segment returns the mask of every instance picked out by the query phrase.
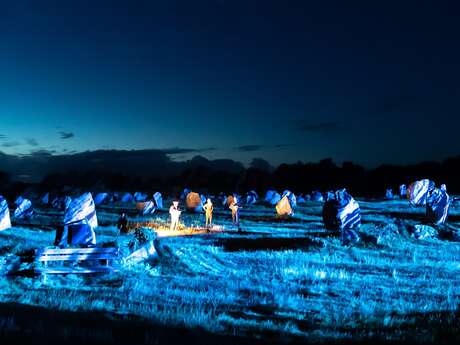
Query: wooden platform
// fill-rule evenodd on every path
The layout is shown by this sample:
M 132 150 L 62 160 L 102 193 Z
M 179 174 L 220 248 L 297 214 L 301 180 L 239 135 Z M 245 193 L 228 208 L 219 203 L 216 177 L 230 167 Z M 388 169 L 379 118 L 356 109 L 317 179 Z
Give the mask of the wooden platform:
M 118 271 L 112 265 L 115 260 L 118 259 L 119 249 L 114 247 L 106 248 L 93 247 L 91 248 L 49 248 L 37 249 L 35 252 L 35 272 L 42 274 L 71 274 L 108 273 Z

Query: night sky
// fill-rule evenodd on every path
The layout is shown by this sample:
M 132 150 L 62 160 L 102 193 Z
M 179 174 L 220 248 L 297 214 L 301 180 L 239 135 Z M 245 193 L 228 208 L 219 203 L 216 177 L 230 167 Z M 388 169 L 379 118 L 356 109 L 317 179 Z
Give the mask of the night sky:
M 1 2 L 0 11 L 0 151 L 12 155 L 40 153 L 62 154 L 101 149 L 167 149 L 174 160 L 184 160 L 198 154 L 210 159 L 228 158 L 247 163 L 255 157 L 264 158 L 274 165 L 284 162 L 314 161 L 330 156 L 337 162 L 349 160 L 371 167 L 384 163 L 406 164 L 426 160 L 440 160 L 460 153 L 458 133 L 460 129 L 460 26 L 458 1 L 367 1 L 363 2 L 343 1 L 172 1 L 15 1 Z

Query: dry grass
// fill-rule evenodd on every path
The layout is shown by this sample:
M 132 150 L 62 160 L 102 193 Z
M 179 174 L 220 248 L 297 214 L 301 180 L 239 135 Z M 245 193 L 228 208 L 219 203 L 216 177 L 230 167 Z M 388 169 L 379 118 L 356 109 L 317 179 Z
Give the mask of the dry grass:
M 258 207 L 244 211 L 252 217 L 248 221 L 242 216 L 245 233 L 226 231 L 208 236 L 170 236 L 158 238 L 155 243 L 160 257 L 154 262 L 124 267 L 119 275 L 88 278 L 76 276 L 54 277 L 44 282 L 35 278 L 5 275 L 13 267 L 18 268 L 15 258 L 33 248 L 50 244 L 53 234 L 25 228 L 16 228 L 0 234 L 0 262 L 3 266 L 0 277 L 0 300 L 69 311 L 104 311 L 124 315 L 134 315 L 162 324 L 192 328 L 199 327 L 214 333 L 246 335 L 275 339 L 342 340 L 375 337 L 385 340 L 414 340 L 433 341 L 439 334 L 454 335 L 459 333 L 458 313 L 460 302 L 460 243 L 435 239 L 419 241 L 410 238 L 410 227 L 418 221 L 411 217 L 404 218 L 405 214 L 420 214 L 420 210 L 407 208 L 403 203 L 364 203 L 364 240 L 356 247 L 343 247 L 338 238 L 322 229 L 318 206 L 298 209 L 295 218 L 287 222 L 268 223 L 265 219 L 257 221 L 258 215 L 266 215 L 268 210 Z M 166 216 L 153 219 L 139 219 L 132 222 L 134 227 L 144 227 L 168 234 Z M 99 241 L 113 241 L 117 232 L 115 226 L 103 226 L 97 230 Z M 116 239 L 123 251 L 132 235 L 122 235 Z M 186 215 L 187 224 L 199 224 L 201 215 Z M 217 221 L 226 229 L 232 230 L 229 219 L 220 217 Z M 98 215 L 106 220 L 117 217 L 105 211 Z M 181 234 L 198 230 L 193 227 L 179 231 Z M 459 209 L 452 209 L 453 219 L 460 214 Z M 29 263 L 19 263 L 20 268 L 27 268 Z M 393 217 L 394 212 L 401 215 L 398 220 Z M 454 220 L 450 226 L 458 228 Z

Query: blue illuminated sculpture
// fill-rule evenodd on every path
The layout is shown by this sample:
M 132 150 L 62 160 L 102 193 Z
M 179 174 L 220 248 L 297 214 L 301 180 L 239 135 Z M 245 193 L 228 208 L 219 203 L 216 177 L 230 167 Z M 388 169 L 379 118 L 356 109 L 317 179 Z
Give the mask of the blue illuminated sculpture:
M 72 200 L 71 199 L 69 196 L 64 196 L 66 197 L 56 197 L 52 202 L 52 207 L 57 209 L 60 210 L 65 210 L 70 204 Z
M 136 206 L 136 207 L 142 215 L 146 215 L 153 214 L 154 213 L 156 209 L 155 202 L 153 201 L 146 201 L 144 202 L 138 202 Z
M 409 185 L 407 192 L 407 196 L 412 206 L 419 206 L 426 205 L 426 199 L 428 194 L 435 186 L 434 182 L 428 179 L 425 179 L 414 182 Z
M 64 216 L 64 228 L 62 233 L 56 233 L 56 243 L 62 246 L 72 245 L 73 246 L 92 246 L 96 245 L 96 236 L 94 230 L 98 225 L 98 224 L 95 206 L 91 193 L 86 193 L 71 201 L 66 210 Z
M 104 203 L 107 203 L 109 199 L 109 194 L 107 193 L 99 193 L 95 196 L 94 201 L 95 205 L 98 206 Z
M 285 190 L 282 195 L 282 197 L 286 196 L 288 199 L 291 207 L 293 208 L 297 207 L 297 199 L 295 195 L 295 194 L 288 190 Z
M 32 217 L 34 213 L 33 207 L 31 201 L 27 199 L 21 198 L 20 202 L 17 206 L 14 212 L 14 218 L 19 219 L 27 219 Z
M 157 209 L 159 209 L 163 208 L 163 201 L 162 194 L 159 192 L 157 192 L 153 194 L 153 200 Z
M 442 188 L 434 188 L 430 190 L 427 194 L 426 201 L 426 216 L 427 220 L 437 225 L 445 223 L 447 218 L 450 201 L 449 195 L 447 193 L 445 186 Z
M 246 194 L 246 204 L 249 205 L 254 205 L 258 200 L 258 195 L 253 189 Z
M 41 204 L 44 205 L 48 205 L 49 203 L 49 198 L 50 194 L 49 193 L 45 193 L 40 199 Z
M 11 228 L 11 223 L 9 210 L 7 201 L 2 197 L 4 196 L 0 196 L 0 231 L 7 230 L 5 229 Z
M 388 190 L 387 188 L 385 195 L 385 199 L 390 200 L 394 199 L 393 191 L 390 187 Z
M 133 197 L 131 193 L 126 193 L 122 196 L 121 201 L 123 203 L 127 203 L 132 202 L 133 198 Z
M 20 196 L 15 200 L 14 204 L 17 206 L 19 206 L 23 201 L 25 199 L 21 196 Z
M 343 244 L 357 243 L 361 239 L 355 230 L 359 228 L 361 224 L 361 213 L 359 205 L 345 189 L 341 189 L 334 193 L 330 192 L 328 193 L 326 202 L 324 204 L 322 212 L 323 221 L 327 230 L 339 230 L 341 233 L 341 239 Z
M 302 204 L 306 204 L 309 200 L 310 196 L 308 194 L 307 197 L 308 195 L 308 200 L 307 199 L 303 194 L 299 194 L 297 197 L 297 204 L 302 205 Z
M 266 193 L 264 200 L 267 203 L 273 206 L 277 205 L 281 198 L 280 194 L 273 190 L 268 190 Z
M 147 194 L 139 192 L 136 192 L 133 197 L 135 202 L 142 202 L 147 200 L 148 196 Z
M 180 197 L 181 200 L 186 200 L 186 199 L 188 195 L 191 191 L 190 189 L 186 188 L 185 188 L 181 194 Z
M 406 198 L 407 194 L 407 188 L 405 184 L 401 184 L 399 188 L 399 194 L 401 199 Z
M 109 195 L 108 202 L 111 203 L 120 201 L 121 198 L 119 193 L 118 192 L 114 192 Z

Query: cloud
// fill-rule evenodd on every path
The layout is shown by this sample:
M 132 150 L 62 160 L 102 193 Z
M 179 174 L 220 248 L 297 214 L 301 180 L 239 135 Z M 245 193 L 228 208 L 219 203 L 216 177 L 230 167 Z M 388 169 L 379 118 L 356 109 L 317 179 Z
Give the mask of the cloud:
M 296 121 L 294 125 L 297 130 L 305 132 L 318 133 L 327 133 L 334 132 L 342 128 L 342 123 L 338 121 L 330 121 L 326 122 L 314 123 L 308 122 L 304 120 L 298 120 L 300 121 Z
M 73 138 L 75 136 L 73 132 L 67 132 L 61 131 L 60 133 L 59 131 L 60 137 L 63 141 L 64 140 Z
M 7 148 L 19 146 L 22 145 L 19 142 L 15 141 L 9 141 L 11 142 L 6 142 L 0 145 L 3 147 Z
M 288 147 L 294 146 L 294 144 L 277 144 L 275 145 L 246 145 L 235 147 L 234 146 L 234 150 L 241 152 L 254 152 L 259 151 L 265 149 L 280 149 Z
M 35 157 L 46 156 L 50 156 L 57 153 L 57 151 L 55 150 L 37 149 L 39 150 L 32 150 L 30 153 L 31 156 L 37 156 Z
M 69 150 L 64 148 L 63 150 L 62 148 L 61 154 L 74 154 L 78 152 L 79 151 L 73 150 Z
M 174 148 L 170 148 L 162 149 L 160 151 L 168 155 L 186 154 L 189 153 L 199 153 L 213 151 L 217 149 L 213 147 L 196 149 L 188 148 L 172 147 Z
M 27 144 L 31 146 L 35 147 L 39 145 L 36 139 L 32 138 L 27 138 L 25 139 Z
M 276 144 L 278 145 L 274 145 L 273 147 L 279 149 L 290 147 L 296 146 L 293 144 Z
M 244 152 L 252 152 L 259 151 L 267 146 L 261 145 L 244 145 L 242 146 L 237 147 L 233 148 L 237 151 Z

